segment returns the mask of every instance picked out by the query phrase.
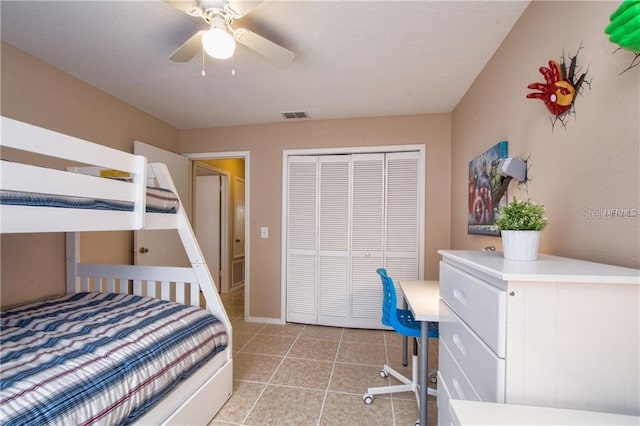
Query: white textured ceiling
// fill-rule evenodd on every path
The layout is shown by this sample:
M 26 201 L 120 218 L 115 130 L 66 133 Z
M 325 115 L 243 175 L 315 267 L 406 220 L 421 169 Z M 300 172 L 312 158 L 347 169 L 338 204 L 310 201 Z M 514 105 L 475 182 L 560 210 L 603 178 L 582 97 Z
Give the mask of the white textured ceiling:
M 279 69 L 239 45 L 235 57 L 236 75 L 231 75 L 232 60 L 223 61 L 207 58 L 205 62 L 206 76 L 201 77 L 202 55 L 197 55 L 188 63 L 174 63 L 167 58 L 197 30 L 205 28 L 203 23 L 159 1 L 0 1 L 2 40 L 180 129 L 202 128 L 284 121 L 279 112 L 305 110 L 314 119 L 321 119 L 451 112 L 528 5 L 529 1 L 264 1 L 234 26 L 244 26 L 295 52 L 296 58 L 291 68 Z

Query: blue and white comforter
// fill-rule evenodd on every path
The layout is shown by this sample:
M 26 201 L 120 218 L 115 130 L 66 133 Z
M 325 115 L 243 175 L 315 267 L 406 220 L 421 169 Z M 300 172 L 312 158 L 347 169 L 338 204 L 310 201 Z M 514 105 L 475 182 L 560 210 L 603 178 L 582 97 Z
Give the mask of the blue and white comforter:
M 208 360 L 227 346 L 228 339 L 223 323 L 202 309 L 152 298 L 108 293 L 77 293 L 0 313 L 0 424 L 25 425 L 60 424 L 69 425 L 92 424 L 128 424 L 141 416 L 156 402 Z
M 131 202 L 61 195 L 8 190 L 0 190 L 0 204 L 25 206 L 52 207 L 79 209 L 114 210 L 119 211 L 134 211 L 134 204 Z M 177 213 L 179 206 L 179 200 L 173 192 L 167 189 L 155 187 L 146 187 L 146 211 L 149 213 Z

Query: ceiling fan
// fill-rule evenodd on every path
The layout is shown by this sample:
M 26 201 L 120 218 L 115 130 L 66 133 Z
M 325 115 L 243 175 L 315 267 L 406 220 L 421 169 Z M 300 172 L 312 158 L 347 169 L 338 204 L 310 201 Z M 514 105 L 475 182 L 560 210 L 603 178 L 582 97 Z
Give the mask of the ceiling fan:
M 262 0 L 249 1 L 241 0 L 219 0 L 177 1 L 165 0 L 164 2 L 184 12 L 189 15 L 203 20 L 210 25 L 210 29 L 198 31 L 173 53 L 169 58 L 175 62 L 189 62 L 202 48 L 210 56 L 220 59 L 226 59 L 232 56 L 237 42 L 247 47 L 260 55 L 273 64 L 281 68 L 291 65 L 295 56 L 293 52 L 245 28 L 236 28 L 232 26 L 234 20 L 244 17 L 249 11 L 262 2 Z

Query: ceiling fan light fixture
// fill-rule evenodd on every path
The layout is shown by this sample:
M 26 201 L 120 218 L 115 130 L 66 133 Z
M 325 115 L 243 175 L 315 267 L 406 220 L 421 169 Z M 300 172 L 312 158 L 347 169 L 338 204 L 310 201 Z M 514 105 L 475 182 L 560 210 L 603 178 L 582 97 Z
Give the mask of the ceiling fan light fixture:
M 218 59 L 228 59 L 234 54 L 236 43 L 232 35 L 227 32 L 223 22 L 221 26 L 218 22 L 214 22 L 210 30 L 204 33 L 202 37 L 202 45 L 204 50 L 208 55 Z

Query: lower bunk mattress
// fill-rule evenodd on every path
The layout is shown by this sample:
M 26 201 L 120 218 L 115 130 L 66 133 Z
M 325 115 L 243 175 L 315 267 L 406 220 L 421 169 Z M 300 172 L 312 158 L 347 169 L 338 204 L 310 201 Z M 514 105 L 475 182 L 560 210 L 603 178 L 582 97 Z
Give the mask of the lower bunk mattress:
M 147 297 L 109 293 L 76 293 L 0 313 L 0 424 L 15 425 L 70 424 L 129 424 L 144 415 L 152 406 L 213 357 L 227 347 L 228 337 L 223 323 L 204 309 Z

